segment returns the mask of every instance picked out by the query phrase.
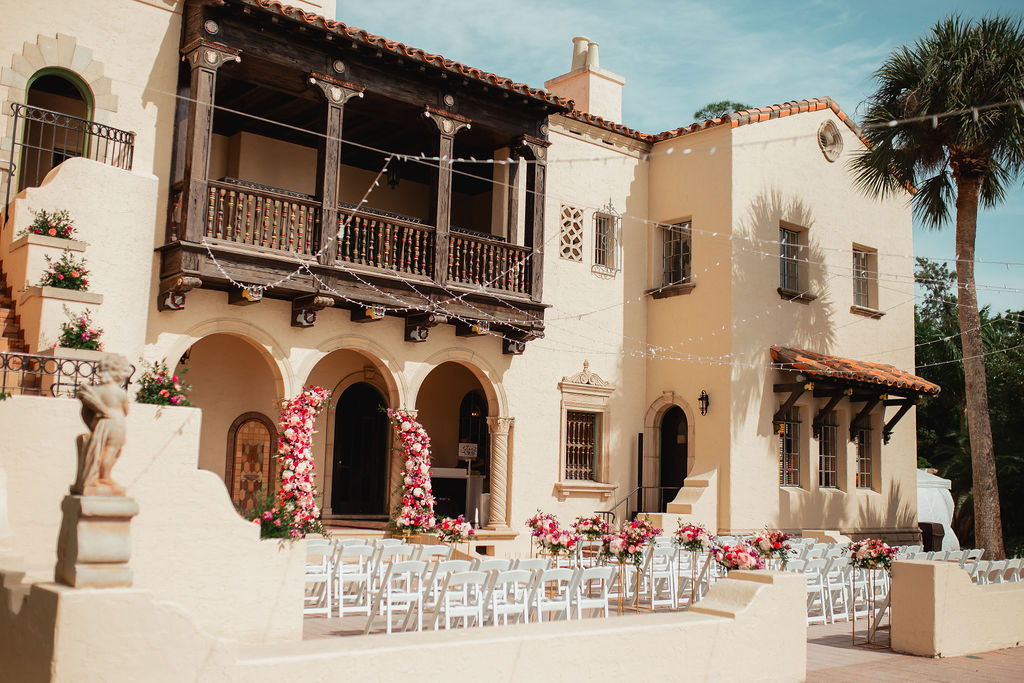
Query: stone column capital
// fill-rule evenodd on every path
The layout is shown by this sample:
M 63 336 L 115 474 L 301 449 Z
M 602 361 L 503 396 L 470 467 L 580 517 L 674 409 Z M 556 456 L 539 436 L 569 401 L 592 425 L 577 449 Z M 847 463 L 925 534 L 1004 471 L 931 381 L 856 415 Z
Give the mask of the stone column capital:
M 499 417 L 488 417 L 486 418 L 489 431 L 494 435 L 507 436 L 512 426 L 514 426 L 515 418 L 513 417 L 497 416 Z

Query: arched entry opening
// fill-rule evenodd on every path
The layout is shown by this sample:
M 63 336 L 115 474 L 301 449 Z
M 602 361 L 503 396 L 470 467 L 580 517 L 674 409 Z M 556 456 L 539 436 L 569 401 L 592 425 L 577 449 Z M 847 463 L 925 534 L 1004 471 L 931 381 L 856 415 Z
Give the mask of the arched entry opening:
M 483 386 L 471 370 L 460 363 L 449 361 L 440 364 L 429 373 L 421 385 L 417 397 L 418 420 L 430 434 L 432 450 L 432 483 L 438 516 L 456 516 L 463 513 L 472 522 L 482 524 L 486 515 L 486 506 L 482 506 L 482 497 L 489 492 L 490 474 L 490 435 L 487 424 L 488 404 Z
M 347 348 L 333 350 L 319 360 L 310 371 L 305 384 L 325 387 L 331 391 L 330 407 L 321 414 L 317 422 L 313 448 L 316 468 L 321 489 L 325 518 L 338 517 L 367 521 L 377 524 L 386 521 L 389 511 L 389 494 L 394 486 L 394 456 L 391 446 L 391 434 L 385 409 L 399 406 L 399 393 L 396 381 L 384 362 L 370 352 Z
M 337 400 L 334 435 L 331 507 L 332 513 L 337 515 L 374 517 L 388 515 L 388 460 L 389 428 L 384 397 L 377 388 L 366 382 L 356 382 L 345 389 Z
M 36 72 L 30 80 L 26 94 L 26 104 L 54 113 L 39 117 L 26 118 L 22 135 L 22 146 L 19 189 L 39 186 L 48 172 L 66 159 L 83 156 L 87 153 L 85 146 L 88 142 L 84 127 L 67 118 L 90 119 L 92 112 L 92 95 L 85 83 L 73 73 L 60 68 L 48 68 Z
M 659 475 L 660 499 L 659 510 L 664 511 L 664 505 L 673 500 L 684 483 L 687 474 L 688 452 L 688 421 L 681 407 L 673 405 L 663 414 L 659 431 L 660 441 L 660 456 Z
M 232 333 L 214 333 L 194 343 L 179 360 L 175 371 L 192 387 L 188 400 L 203 410 L 200 435 L 199 468 L 214 472 L 223 478 L 233 501 L 242 510 L 249 508 L 257 498 L 275 491 L 275 469 L 273 465 L 277 434 L 273 417 L 278 414 L 282 383 L 278 369 L 264 348 L 251 339 Z

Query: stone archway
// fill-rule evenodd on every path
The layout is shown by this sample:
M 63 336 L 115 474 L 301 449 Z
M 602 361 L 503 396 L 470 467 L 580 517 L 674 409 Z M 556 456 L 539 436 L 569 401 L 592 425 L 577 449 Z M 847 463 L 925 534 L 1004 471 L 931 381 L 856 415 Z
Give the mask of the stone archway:
M 34 75 L 43 70 L 57 68 L 65 70 L 77 76 L 90 91 L 93 108 L 92 119 L 100 123 L 111 123 L 119 105 L 118 96 L 112 92 L 112 79 L 104 75 L 104 64 L 93 59 L 92 49 L 78 44 L 76 37 L 58 33 L 53 37 L 39 34 L 34 43 L 24 42 L 21 51 L 14 53 L 10 66 L 4 66 L 0 72 L 0 82 L 7 87 L 6 107 L 13 103 L 25 104 L 28 86 Z M 11 148 L 14 122 L 12 117 L 8 117 L 0 149 L 9 152 Z
M 675 392 L 665 392 L 651 404 L 646 413 L 644 421 L 644 432 L 643 479 L 645 485 L 658 485 L 661 477 L 661 430 L 663 418 L 674 407 L 681 409 L 686 425 L 686 454 L 685 475 L 689 476 L 693 471 L 696 458 L 698 436 L 695 431 L 695 414 L 691 405 Z M 664 510 L 648 510 L 658 512 L 664 512 Z

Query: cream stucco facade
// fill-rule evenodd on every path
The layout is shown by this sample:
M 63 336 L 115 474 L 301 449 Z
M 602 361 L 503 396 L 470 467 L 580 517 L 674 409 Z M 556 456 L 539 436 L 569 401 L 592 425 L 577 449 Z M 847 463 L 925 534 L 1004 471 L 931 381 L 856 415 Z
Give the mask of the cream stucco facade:
M 811 414 L 825 401 L 806 394 L 796 405 L 808 415 L 800 437 L 800 486 L 779 487 L 779 440 L 771 419 L 786 395 L 772 390 L 787 374 L 770 367 L 769 347 L 778 344 L 913 369 L 913 306 L 910 211 L 905 197 L 879 202 L 857 192 L 846 163 L 862 144 L 831 106 L 740 126 L 721 125 L 655 140 L 581 117 L 555 113 L 547 120 L 542 238 L 530 245 L 542 258 L 544 338 L 528 340 L 521 355 L 503 353 L 501 335 L 458 336 L 456 324 L 435 326 L 422 344 L 405 341 L 405 321 L 396 313 L 372 323 L 355 323 L 348 302 L 337 297 L 310 328 L 292 326 L 292 302 L 269 294 L 256 305 L 232 306 L 223 289 L 193 288 L 183 310 L 157 310 L 162 248 L 171 215 L 176 112 L 183 2 L 108 2 L 117 23 L 79 3 L 62 0 L 52 13 L 18 13 L 0 27 L 0 65 L 8 102 L 24 102 L 32 74 L 46 68 L 67 71 L 92 90 L 94 120 L 136 133 L 132 171 L 75 158 L 54 167 L 42 185 L 16 194 L 0 243 L 4 270 L 15 291 L 35 284 L 45 246 L 14 246 L 35 210 L 67 208 L 75 219 L 101 303 L 90 304 L 110 351 L 185 368 L 201 415 L 198 467 L 229 478 L 235 425 L 249 413 L 275 423 L 279 404 L 310 383 L 333 390 L 335 403 L 355 384 L 374 388 L 388 407 L 416 410 L 435 438 L 435 467 L 455 468 L 462 397 L 478 391 L 487 412 L 490 461 L 478 468 L 491 502 L 477 521 L 490 520 L 480 544 L 499 554 L 529 551 L 522 521 L 539 508 L 565 519 L 610 508 L 640 485 L 662 486 L 663 417 L 675 406 L 681 410 L 682 489 L 645 511 L 700 521 L 724 533 L 771 527 L 909 538 L 916 534 L 915 429 L 912 410 L 883 446 L 881 406 L 871 416 L 873 486 L 856 486 L 856 444 L 841 436 L 857 409 L 839 403 L 837 487 L 818 487 L 818 444 L 809 427 Z M 209 178 L 234 177 L 308 195 L 317 194 L 317 150 L 279 136 L 214 131 L 210 136 Z M 559 383 L 580 373 L 586 362 L 605 392 L 587 409 L 598 415 L 593 478 L 566 477 L 566 418 L 574 406 Z M 452 195 L 456 213 L 522 245 L 527 189 L 508 189 L 510 171 L 498 164 L 489 193 Z M 320 416 L 314 446 L 325 513 L 337 516 L 347 459 L 343 408 L 334 407 Z M 579 87 L 579 105 L 600 116 L 620 111 L 621 79 L 595 63 L 548 82 Z M 779 295 L 779 226 L 796 229 L 806 236 L 807 283 L 817 297 L 812 301 L 787 300 Z M 366 205 L 429 222 L 434 206 L 430 186 L 410 177 L 391 188 L 382 180 Z M 685 287 L 663 288 L 663 225 L 690 222 L 690 276 Z M 877 317 L 853 311 L 852 246 L 877 250 Z M 56 339 L 61 303 L 43 300 L 39 316 L 21 316 L 32 352 Z M 596 263 L 596 213 L 616 217 L 620 239 L 613 240 L 611 265 Z M 342 164 L 339 199 L 358 203 L 375 173 Z M 371 479 L 377 506 L 345 517 L 381 517 L 398 464 L 389 454 L 382 479 Z M 819 126 L 834 121 L 843 139 L 842 155 L 830 162 L 818 147 Z M 415 289 L 416 280 L 392 307 L 433 305 Z M 577 250 L 563 251 L 566 215 L 576 215 Z M 4 150 L 11 150 L 13 121 L 3 109 Z M 330 14 L 330 9 L 307 1 L 301 9 Z M 637 508 L 635 498 L 615 510 L 620 516 Z M 702 390 L 711 400 L 705 415 L 697 402 Z M 509 311 L 521 300 L 505 297 Z M 467 296 L 453 287 L 448 298 Z

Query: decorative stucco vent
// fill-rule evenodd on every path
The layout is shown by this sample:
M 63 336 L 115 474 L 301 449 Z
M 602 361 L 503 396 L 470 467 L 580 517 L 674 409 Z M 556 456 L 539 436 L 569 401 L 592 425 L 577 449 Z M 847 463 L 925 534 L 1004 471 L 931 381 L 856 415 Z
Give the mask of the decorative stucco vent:
M 830 162 L 835 162 L 841 154 L 843 147 L 842 137 L 838 129 L 832 121 L 827 121 L 822 123 L 818 130 L 818 143 L 821 150 L 826 159 Z

